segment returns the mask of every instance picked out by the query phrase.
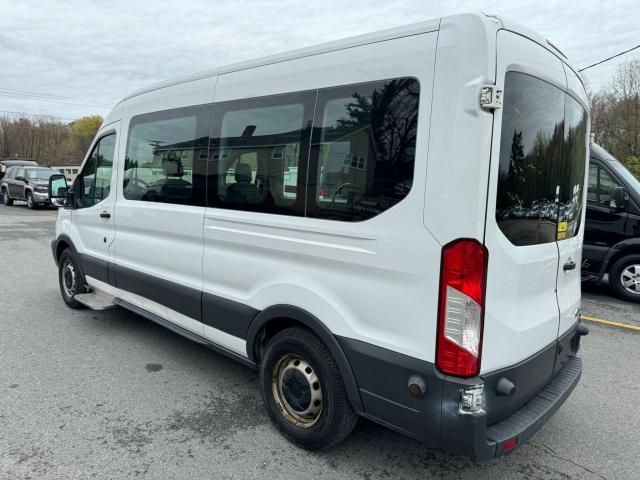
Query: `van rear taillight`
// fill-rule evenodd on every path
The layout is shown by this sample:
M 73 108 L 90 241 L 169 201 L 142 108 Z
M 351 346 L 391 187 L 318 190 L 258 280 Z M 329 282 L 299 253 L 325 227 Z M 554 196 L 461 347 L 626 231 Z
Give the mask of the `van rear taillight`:
M 444 246 L 442 251 L 438 319 L 438 332 L 436 354 L 436 363 L 439 370 L 445 374 L 463 377 L 470 377 L 478 374 L 480 365 L 484 312 L 485 293 L 488 253 L 485 247 L 474 239 L 458 239 Z

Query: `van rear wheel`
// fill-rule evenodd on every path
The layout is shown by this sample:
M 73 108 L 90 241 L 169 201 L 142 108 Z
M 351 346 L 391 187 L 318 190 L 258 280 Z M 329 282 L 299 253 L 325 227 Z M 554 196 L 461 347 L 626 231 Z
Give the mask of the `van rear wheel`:
M 305 328 L 293 327 L 278 333 L 268 343 L 260 367 L 260 376 L 262 395 L 268 413 L 275 426 L 290 440 L 308 450 L 313 450 L 330 447 L 338 443 L 351 433 L 357 422 L 358 416 L 349 402 L 344 384 L 336 363 L 326 345 L 314 334 Z
M 71 250 L 68 248 L 61 253 L 58 264 L 59 268 L 59 283 L 61 294 L 65 303 L 71 308 L 76 309 L 82 309 L 86 307 L 74 299 L 74 295 L 80 293 L 84 293 L 86 290 L 83 277 L 78 267 L 76 259 Z
M 635 254 L 623 257 L 616 261 L 609 271 L 609 284 L 616 295 L 622 299 L 637 303 L 640 303 L 640 255 Z

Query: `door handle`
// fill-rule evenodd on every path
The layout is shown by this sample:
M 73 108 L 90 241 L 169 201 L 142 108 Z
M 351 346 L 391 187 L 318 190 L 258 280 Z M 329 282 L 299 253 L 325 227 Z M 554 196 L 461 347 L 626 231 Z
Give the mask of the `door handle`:
M 574 261 L 570 261 L 566 263 L 565 263 L 563 267 L 563 271 L 568 271 L 573 270 L 576 268 L 576 264 Z
M 100 214 L 100 217 L 103 218 L 107 218 L 107 219 L 111 217 L 111 215 L 110 213 L 106 211 L 102 211 Z

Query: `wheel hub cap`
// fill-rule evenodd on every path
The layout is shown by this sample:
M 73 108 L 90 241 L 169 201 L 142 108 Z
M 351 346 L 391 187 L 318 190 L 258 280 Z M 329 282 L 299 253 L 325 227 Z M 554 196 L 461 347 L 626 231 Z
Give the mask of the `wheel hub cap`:
M 63 266 L 63 285 L 65 292 L 68 296 L 73 296 L 75 293 L 75 272 L 73 264 L 70 260 L 67 260 Z
M 287 420 L 299 427 L 308 428 L 316 423 L 321 413 L 323 402 L 323 395 L 320 381 L 314 369 L 306 360 L 294 355 L 284 355 L 277 363 L 273 371 L 272 384 L 274 397 L 281 410 Z
M 640 295 L 640 265 L 633 264 L 626 267 L 621 273 L 620 279 L 623 286 L 628 292 L 636 295 Z
M 283 373 L 282 387 L 284 399 L 296 412 L 303 412 L 308 409 L 311 402 L 311 387 L 302 373 L 293 369 L 289 369 Z

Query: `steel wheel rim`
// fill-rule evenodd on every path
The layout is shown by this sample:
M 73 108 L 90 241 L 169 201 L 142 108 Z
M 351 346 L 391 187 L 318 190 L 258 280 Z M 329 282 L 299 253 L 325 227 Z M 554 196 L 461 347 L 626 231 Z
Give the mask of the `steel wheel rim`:
M 323 394 L 320 380 L 311 364 L 301 357 L 293 354 L 286 354 L 280 358 L 273 369 L 272 380 L 272 389 L 274 398 L 286 419 L 291 423 L 301 428 L 309 428 L 316 424 L 320 417 L 323 406 Z
M 634 295 L 640 295 L 640 264 L 633 264 L 628 266 L 621 272 L 620 277 L 620 281 L 624 289 L 628 292 Z
M 76 289 L 76 274 L 75 269 L 73 263 L 70 259 L 66 259 L 63 264 L 61 270 L 61 282 L 65 293 L 68 297 L 72 297 L 75 293 Z

